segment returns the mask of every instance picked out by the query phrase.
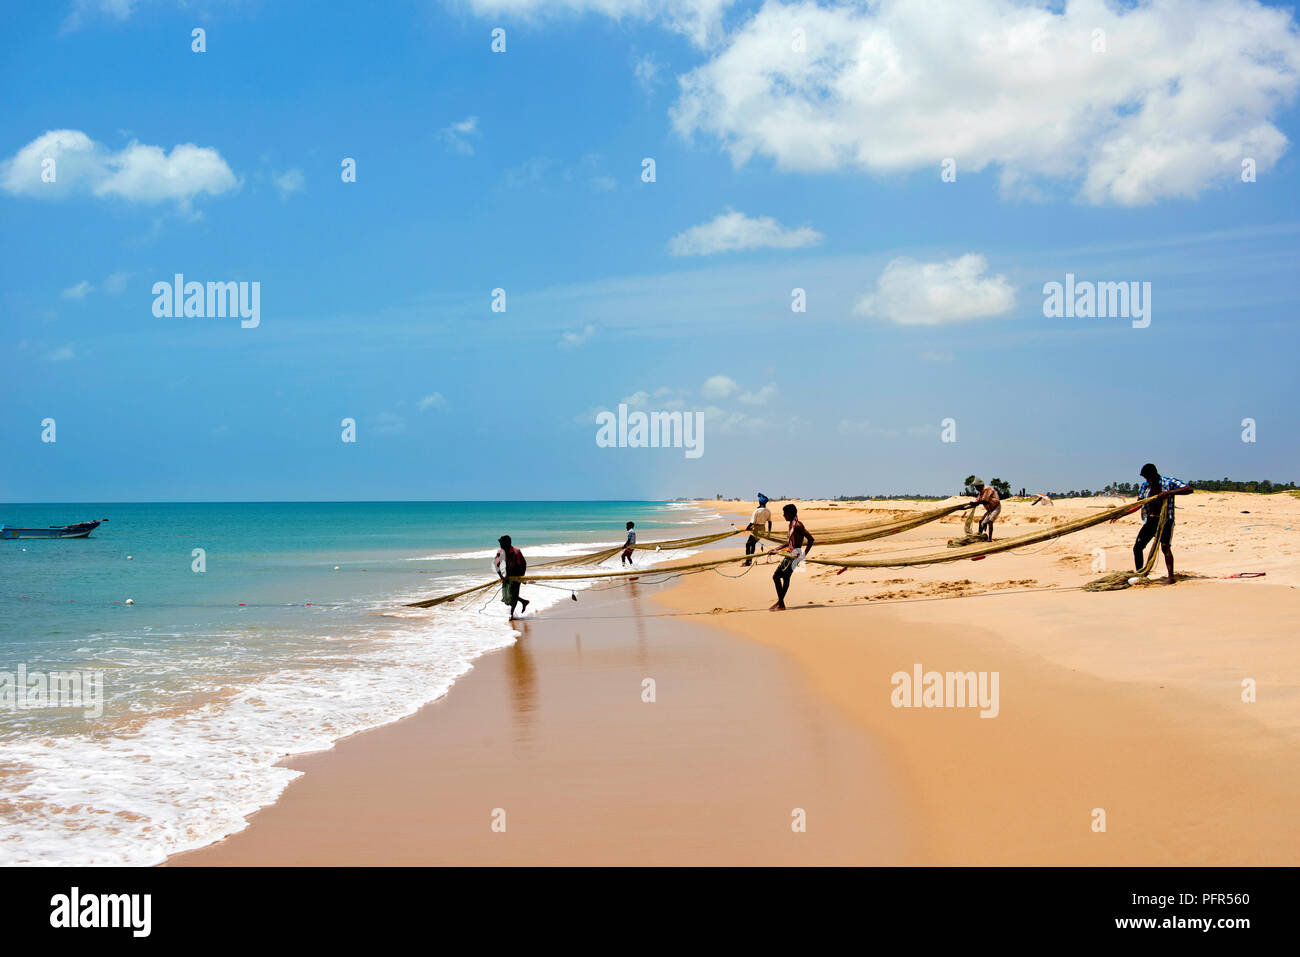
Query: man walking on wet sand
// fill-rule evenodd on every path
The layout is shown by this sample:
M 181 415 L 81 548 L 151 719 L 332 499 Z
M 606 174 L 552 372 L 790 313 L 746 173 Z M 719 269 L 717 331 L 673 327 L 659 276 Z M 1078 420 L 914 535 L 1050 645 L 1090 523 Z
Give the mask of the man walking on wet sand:
M 814 543 L 814 539 L 797 517 L 797 508 L 792 504 L 785 504 L 782 514 L 789 524 L 789 530 L 787 540 L 781 550 L 788 552 L 772 576 L 776 588 L 777 602 L 770 607 L 769 611 L 781 611 L 786 610 L 784 599 L 790 585 L 791 577 L 798 565 L 809 553 Z
M 513 547 L 511 537 L 503 534 L 498 540 L 499 546 L 493 560 L 493 568 L 503 581 L 501 601 L 510 607 L 510 620 L 515 620 L 515 604 L 521 604 L 525 613 L 530 601 L 519 597 L 520 582 L 508 579 L 526 574 L 527 563 L 519 549 Z
M 771 514 L 767 506 L 769 498 L 760 492 L 757 496 L 757 506 L 746 529 L 751 533 L 745 544 L 745 552 L 747 556 L 753 555 L 759 540 L 757 532 L 771 532 Z M 747 558 L 743 564 L 746 568 L 751 565 L 752 559 Z
M 627 536 L 621 556 L 621 564 L 628 565 L 633 565 L 633 555 L 636 542 L 636 534 L 634 528 L 634 522 L 630 521 L 626 523 Z

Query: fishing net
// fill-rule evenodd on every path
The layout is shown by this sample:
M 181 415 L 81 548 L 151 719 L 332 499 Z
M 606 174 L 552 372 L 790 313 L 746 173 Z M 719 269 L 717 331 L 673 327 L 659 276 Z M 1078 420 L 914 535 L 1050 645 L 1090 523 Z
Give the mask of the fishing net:
M 807 563 L 850 568 L 891 568 L 946 563 L 995 554 L 1054 539 L 1115 519 L 1132 512 L 1155 499 L 1151 497 L 1138 502 L 1106 509 L 1093 516 L 1087 516 L 1063 522 L 1042 530 L 1015 537 L 992 542 L 982 539 L 971 545 L 912 557 L 890 556 L 868 559 L 830 559 L 806 558 Z
M 964 503 L 942 507 L 901 518 L 897 517 L 835 530 L 815 537 L 817 546 L 857 543 L 868 541 L 906 531 L 942 518 L 964 507 Z M 785 536 L 755 529 L 753 533 L 758 538 L 771 542 L 785 542 Z
M 1131 575 L 1126 572 L 1113 572 L 1102 576 L 1084 585 L 1082 590 L 1095 592 L 1099 591 L 1122 590 L 1147 581 L 1146 577 L 1154 566 L 1160 548 L 1162 535 L 1171 503 L 1167 498 L 1162 501 L 1155 537 L 1151 544 L 1151 550 L 1142 568 Z
M 1151 497 L 1132 504 L 1116 506 L 1093 515 L 1062 522 L 1048 528 L 994 543 L 975 535 L 975 542 L 917 556 L 888 555 L 867 559 L 833 558 L 805 558 L 808 564 L 844 568 L 894 568 L 945 563 L 981 557 L 1055 539 L 1129 514 L 1157 499 Z M 817 539 L 816 545 L 845 544 L 866 541 L 903 531 L 941 518 L 963 507 L 960 503 L 906 518 L 889 520 L 837 531 Z M 645 577 L 647 569 L 617 571 L 603 570 L 511 576 L 509 580 L 530 583 Z M 655 572 L 678 574 L 714 569 L 732 563 L 753 560 L 753 555 L 742 554 L 714 559 L 657 566 Z M 407 607 L 429 608 L 500 585 L 502 579 L 494 579 L 464 590 L 411 603 Z M 733 530 L 715 535 L 646 544 L 640 548 L 689 547 L 727 538 L 741 530 Z M 622 551 L 620 546 L 587 555 L 566 558 L 542 567 L 593 564 Z M 783 539 L 763 532 L 759 537 L 775 542 Z M 965 528 L 970 530 L 972 518 L 968 516 Z M 1154 546 L 1147 570 L 1154 561 Z M 1167 502 L 1162 508 L 1161 530 Z
M 960 508 L 959 504 L 904 517 L 875 522 L 838 530 L 817 540 L 817 544 L 844 544 L 866 541 L 902 532 L 939 519 Z M 512 576 L 511 580 L 538 583 L 556 581 L 626 578 L 648 574 L 645 569 L 588 571 L 567 574 L 547 573 L 536 575 Z M 639 550 L 668 551 L 690 549 L 717 542 L 746 530 L 733 529 L 729 531 L 683 539 L 649 542 L 633 547 Z M 624 546 L 619 545 L 583 555 L 569 556 L 534 566 L 540 568 L 562 568 L 595 566 L 621 553 Z M 732 562 L 753 561 L 754 555 L 741 555 L 682 564 L 670 564 L 656 567 L 656 571 L 676 573 L 709 570 Z M 464 590 L 411 603 L 407 607 L 429 608 L 500 585 L 501 579 L 494 579 Z M 756 536 L 769 541 L 783 542 L 785 538 L 754 530 Z
M 681 539 L 642 543 L 631 546 L 635 551 L 667 551 L 692 549 L 715 543 L 738 533 L 739 530 L 733 529 L 727 531 Z M 622 553 L 625 545 L 616 545 L 595 552 L 565 557 L 538 564 L 534 567 L 567 567 L 591 565 L 597 565 Z
M 969 509 L 964 522 L 964 535 L 958 538 L 949 539 L 946 546 L 950 548 L 962 547 L 980 542 L 987 541 L 984 535 L 974 533 L 972 529 L 973 521 L 975 514 L 974 509 Z

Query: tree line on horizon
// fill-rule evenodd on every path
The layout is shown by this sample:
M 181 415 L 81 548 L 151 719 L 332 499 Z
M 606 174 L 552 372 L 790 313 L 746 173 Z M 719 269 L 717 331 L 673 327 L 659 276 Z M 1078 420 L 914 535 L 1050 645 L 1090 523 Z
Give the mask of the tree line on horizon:
M 1227 491 L 1265 494 L 1287 491 L 1300 491 L 1300 483 L 1263 480 L 1234 480 L 1227 477 L 1217 480 L 1199 479 L 1188 482 L 1193 488 L 1203 491 Z M 1113 482 L 1096 491 L 1085 488 L 1080 490 L 1054 491 L 1046 493 L 1050 498 L 1085 498 L 1098 496 L 1121 497 L 1137 497 L 1139 483 L 1125 482 Z M 829 500 L 843 502 L 903 500 L 940 501 L 952 495 L 914 492 L 907 493 L 840 495 Z M 996 489 L 1001 498 L 1013 498 L 1010 483 L 1000 478 L 991 478 L 989 484 Z M 973 486 L 974 475 L 966 477 L 963 489 L 954 495 L 974 497 L 977 493 Z M 714 499 L 720 501 L 748 501 L 743 497 L 729 498 L 718 492 Z M 771 502 L 798 501 L 796 497 L 772 495 Z M 1030 493 L 1023 487 L 1018 494 L 1023 497 Z
M 1234 480 L 1227 477 L 1217 480 L 1199 479 L 1190 481 L 1191 487 L 1203 491 L 1228 491 L 1266 494 L 1285 491 L 1300 491 L 1300 485 L 1295 482 L 1276 482 L 1268 480 Z M 1123 482 L 1113 482 L 1096 491 L 1088 489 L 1046 492 L 1050 498 L 1083 498 L 1099 496 L 1124 497 L 1137 497 L 1139 483 Z M 898 500 L 940 500 L 951 496 L 926 493 L 909 493 L 905 494 L 891 494 L 839 495 L 835 501 Z M 1002 498 L 1012 497 L 1012 491 L 1009 483 L 999 478 L 988 480 Z M 971 496 L 978 494 L 973 486 L 975 476 L 967 476 L 963 489 L 956 495 Z M 1027 496 L 1027 490 L 1022 488 L 1018 495 Z

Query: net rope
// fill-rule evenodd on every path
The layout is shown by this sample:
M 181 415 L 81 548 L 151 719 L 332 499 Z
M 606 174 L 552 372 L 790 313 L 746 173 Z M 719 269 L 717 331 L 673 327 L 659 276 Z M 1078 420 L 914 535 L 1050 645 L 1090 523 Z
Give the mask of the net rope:
M 1095 515 L 1070 520 L 1024 535 L 992 542 L 980 538 L 973 543 L 915 556 L 895 554 L 871 558 L 805 558 L 807 564 L 842 568 L 904 568 L 952 562 L 981 557 L 1056 539 L 1130 514 L 1159 498 L 1153 496 L 1133 504 L 1125 504 L 1102 510 Z M 676 575 L 715 569 L 736 562 L 752 561 L 756 556 L 743 554 L 647 569 L 621 570 L 593 570 L 568 573 L 547 573 L 497 578 L 448 594 L 409 603 L 407 607 L 430 608 L 501 585 L 505 581 L 528 583 L 623 579 L 660 574 Z M 968 505 L 963 503 L 932 510 L 906 518 L 888 520 L 837 530 L 816 539 L 816 545 L 848 544 L 873 540 L 933 522 Z M 687 548 L 719 541 L 747 530 L 735 529 L 725 532 L 692 538 L 646 543 L 635 547 L 641 550 Z M 622 545 L 585 555 L 566 557 L 537 567 L 562 567 L 594 564 L 612 557 L 624 550 Z M 1166 500 L 1162 505 L 1159 528 L 1146 571 L 1153 564 L 1168 507 Z M 778 536 L 754 530 L 757 537 L 770 541 L 784 541 Z M 1127 586 L 1127 576 L 1123 576 L 1123 584 L 1088 589 L 1093 591 Z M 1112 579 L 1112 574 L 1089 584 L 1094 585 Z M 968 516 L 966 526 L 969 531 L 972 516 Z

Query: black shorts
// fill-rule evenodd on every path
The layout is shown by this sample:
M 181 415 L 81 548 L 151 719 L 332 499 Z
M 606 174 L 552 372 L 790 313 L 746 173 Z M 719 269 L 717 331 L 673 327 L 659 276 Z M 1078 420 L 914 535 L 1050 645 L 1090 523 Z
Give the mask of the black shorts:
M 1146 519 L 1138 534 L 1135 547 L 1144 548 L 1155 536 L 1160 521 L 1157 515 Z M 1174 520 L 1170 518 L 1166 520 L 1160 540 L 1162 545 L 1170 546 L 1173 530 Z

